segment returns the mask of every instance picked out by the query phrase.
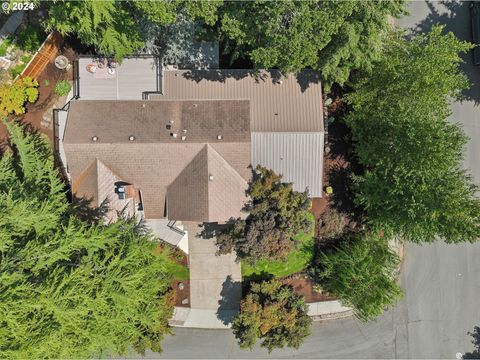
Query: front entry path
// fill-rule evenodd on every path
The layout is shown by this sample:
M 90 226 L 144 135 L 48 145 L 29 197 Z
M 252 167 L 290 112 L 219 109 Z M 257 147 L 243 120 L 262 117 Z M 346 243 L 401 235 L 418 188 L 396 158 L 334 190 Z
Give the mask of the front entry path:
M 190 309 L 176 309 L 179 313 L 174 317 L 178 319 L 183 317 L 181 326 L 199 328 L 229 328 L 233 317 L 238 311 L 241 298 L 241 271 L 240 264 L 235 262 L 236 257 L 234 253 L 228 255 L 216 256 L 215 236 L 202 236 L 202 230 L 205 234 L 205 229 L 198 223 L 183 222 L 184 226 L 189 235 L 188 239 L 190 274 Z

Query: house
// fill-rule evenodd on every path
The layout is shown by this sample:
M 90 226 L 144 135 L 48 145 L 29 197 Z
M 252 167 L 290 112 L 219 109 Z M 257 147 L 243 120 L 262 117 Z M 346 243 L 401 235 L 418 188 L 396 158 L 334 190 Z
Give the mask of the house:
M 108 216 L 114 220 L 117 210 L 123 210 L 129 214 L 139 214 L 161 229 L 172 229 L 182 234 L 174 222 L 224 222 L 246 215 L 241 211 L 246 199 L 245 191 L 251 174 L 250 166 L 261 165 L 282 174 L 285 181 L 292 182 L 295 190 L 309 192 L 310 197 L 321 197 L 324 136 L 321 84 L 316 73 L 309 71 L 283 77 L 277 71 L 223 70 L 163 70 L 148 59 L 126 59 L 113 75 L 95 78 L 81 69 L 85 62 L 77 66 L 77 98 L 71 101 L 67 112 L 61 115 L 64 120 L 64 133 L 59 146 L 73 192 L 76 196 L 90 198 L 97 207 L 107 198 L 112 209 Z

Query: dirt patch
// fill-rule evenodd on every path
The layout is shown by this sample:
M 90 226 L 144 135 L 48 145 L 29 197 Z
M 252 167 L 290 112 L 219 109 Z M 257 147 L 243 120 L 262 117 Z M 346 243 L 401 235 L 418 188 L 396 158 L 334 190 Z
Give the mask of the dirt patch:
M 286 278 L 280 279 L 283 284 L 292 286 L 296 294 L 304 296 L 307 303 L 335 300 L 335 298 L 325 293 L 317 292 L 314 288 L 314 283 L 307 275 L 303 274 L 296 274 L 290 276 Z
M 48 63 L 36 80 L 39 82 L 39 96 L 35 104 L 26 104 L 26 113 L 18 119 L 22 124 L 30 126 L 47 136 L 53 143 L 53 116 L 52 109 L 54 106 L 61 107 L 66 99 L 60 99 L 55 93 L 55 86 L 58 80 L 64 80 L 73 81 L 73 66 L 68 70 L 61 70 L 55 67 L 53 60 Z M 64 46 L 58 51 L 57 55 L 61 54 L 67 57 L 72 64 L 75 57 L 75 53 L 69 46 Z M 3 124 L 0 124 L 0 139 L 5 140 L 7 137 L 6 129 Z

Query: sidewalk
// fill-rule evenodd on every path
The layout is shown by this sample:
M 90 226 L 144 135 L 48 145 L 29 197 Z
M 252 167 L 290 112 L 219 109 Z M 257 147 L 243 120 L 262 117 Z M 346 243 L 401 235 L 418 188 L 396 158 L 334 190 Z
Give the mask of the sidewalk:
M 170 321 L 170 325 L 174 327 L 196 328 L 215 329 L 227 329 L 231 328 L 231 321 L 238 311 L 234 310 L 225 310 L 218 314 L 216 310 L 208 309 L 185 308 L 175 307 L 173 317 Z M 314 321 L 333 320 L 353 316 L 352 308 L 342 306 L 340 302 L 335 300 L 307 304 L 309 307 L 308 315 L 312 317 Z M 223 319 L 229 319 L 229 321 L 224 321 Z

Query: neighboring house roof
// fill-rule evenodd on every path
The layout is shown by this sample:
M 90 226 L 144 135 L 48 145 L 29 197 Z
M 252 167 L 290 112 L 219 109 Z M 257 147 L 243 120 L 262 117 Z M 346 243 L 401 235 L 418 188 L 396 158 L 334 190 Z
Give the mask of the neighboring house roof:
M 251 163 L 254 167 L 259 164 L 272 169 L 283 176 L 283 181 L 292 182 L 295 191 L 304 191 L 308 188 L 310 197 L 322 197 L 323 155 L 324 122 L 321 84 L 317 72 L 306 70 L 297 75 L 280 76 L 279 71 L 261 71 L 257 73 L 250 70 L 174 70 L 163 72 L 164 95 L 153 94 L 149 97 L 154 100 L 177 99 L 250 99 L 250 106 L 252 155 Z
M 240 212 L 247 200 L 246 194 L 247 182 L 212 146 L 207 144 L 202 149 L 183 170 L 168 188 L 167 193 L 167 201 L 168 215 L 173 219 L 180 219 L 184 221 L 219 222 L 226 222 L 232 218 L 245 217 L 245 213 Z
M 198 102 L 198 107 L 193 107 L 193 103 L 140 101 L 85 101 L 79 100 L 71 102 L 65 133 L 64 146 L 72 185 L 96 159 L 100 159 L 115 174 L 142 191 L 145 218 L 162 218 L 166 216 L 165 206 L 167 189 L 205 146 L 207 142 L 246 182 L 250 177 L 250 139 L 248 101 L 220 101 Z M 185 142 L 181 140 L 182 132 L 175 139 L 165 127 L 173 117 L 175 126 L 180 124 L 187 130 Z M 219 117 L 214 116 L 215 109 L 219 109 L 226 122 L 221 122 Z M 217 139 L 218 133 L 222 133 L 222 140 Z M 134 141 L 129 140 L 130 135 L 136 136 Z M 92 136 L 98 136 L 97 141 L 92 141 Z

